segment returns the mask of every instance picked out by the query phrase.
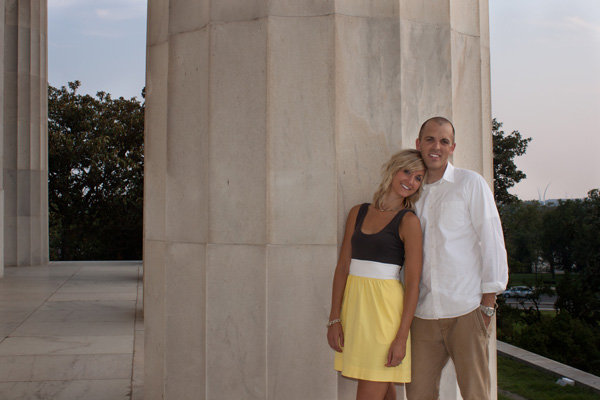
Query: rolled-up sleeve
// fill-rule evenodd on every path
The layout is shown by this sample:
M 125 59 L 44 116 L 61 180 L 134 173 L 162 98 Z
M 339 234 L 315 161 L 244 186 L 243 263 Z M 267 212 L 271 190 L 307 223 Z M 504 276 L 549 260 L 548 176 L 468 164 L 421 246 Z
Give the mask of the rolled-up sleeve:
M 495 203 L 493 195 L 486 182 L 480 175 L 472 183 L 469 206 L 472 224 L 479 238 L 479 243 L 481 250 L 481 289 L 482 293 L 494 293 L 498 294 L 505 290 L 508 282 L 508 271 L 507 256 L 500 218 Z

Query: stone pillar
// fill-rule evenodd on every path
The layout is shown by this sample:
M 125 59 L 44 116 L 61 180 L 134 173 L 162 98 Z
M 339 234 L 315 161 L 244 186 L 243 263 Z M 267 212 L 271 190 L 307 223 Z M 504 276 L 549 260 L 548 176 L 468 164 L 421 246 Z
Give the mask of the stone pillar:
M 489 47 L 489 13 L 487 0 L 425 0 L 400 0 L 401 42 L 402 113 L 403 137 L 412 144 L 422 122 L 434 114 L 448 117 L 455 125 L 457 146 L 453 161 L 458 166 L 474 170 L 482 174 L 491 184 L 493 177 L 492 155 Z
M 36 265 L 48 263 L 48 212 L 47 187 L 47 2 L 36 0 L 3 0 L 4 19 L 3 54 L 3 143 L 4 225 L 4 263 L 9 266 Z
M 145 396 L 149 399 L 353 399 L 352 382 L 340 377 L 332 369 L 333 355 L 326 344 L 324 324 L 329 313 L 331 282 L 346 214 L 352 205 L 369 200 L 379 180 L 379 166 L 401 147 L 413 147 L 421 120 L 438 113 L 454 119 L 466 145 L 456 157 L 457 163 L 484 172 L 492 153 L 481 138 L 489 134 L 489 68 L 484 52 L 490 42 L 469 24 L 481 24 L 479 13 L 487 17 L 487 8 L 475 1 L 382 0 L 375 3 L 351 0 L 252 0 L 149 0 L 148 25 L 145 180 Z
M 4 198 L 4 183 L 3 174 L 0 174 L 0 278 L 4 277 Z M 3 171 L 4 156 L 3 155 L 4 121 L 4 101 L 3 96 L 0 99 L 0 154 L 2 155 L 0 158 L 0 170 Z M 5 30 L 5 0 L 0 0 L 0 43 L 4 44 Z M 0 93 L 4 95 L 4 59 L 5 61 L 4 51 L 0 51 Z
M 482 174 L 493 189 L 493 161 L 492 146 L 489 29 L 489 12 L 487 0 L 400 0 L 400 40 L 402 112 L 403 139 L 412 146 L 421 123 L 431 116 L 440 115 L 451 119 L 455 127 L 457 145 L 452 162 L 457 166 L 474 170 Z M 443 371 L 441 386 L 441 398 L 445 400 L 462 399 L 456 383 L 456 375 L 451 361 Z M 492 373 L 492 398 L 497 398 L 496 359 L 496 337 L 494 332 L 490 342 L 490 369 Z

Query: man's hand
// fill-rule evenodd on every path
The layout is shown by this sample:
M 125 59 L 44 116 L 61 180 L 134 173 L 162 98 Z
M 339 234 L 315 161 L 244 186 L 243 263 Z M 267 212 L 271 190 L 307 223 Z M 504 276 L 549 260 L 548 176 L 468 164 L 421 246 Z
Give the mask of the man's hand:
M 496 294 L 494 293 L 485 293 L 482 295 L 481 304 L 484 306 L 494 308 L 496 304 Z M 480 310 L 481 313 L 485 324 L 486 328 L 488 328 L 491 322 L 491 317 L 490 317 L 486 315 Z
M 490 317 L 486 315 L 482 312 L 480 311 L 482 315 L 484 323 L 485 323 L 486 328 L 489 328 L 489 326 L 491 322 L 491 317 Z

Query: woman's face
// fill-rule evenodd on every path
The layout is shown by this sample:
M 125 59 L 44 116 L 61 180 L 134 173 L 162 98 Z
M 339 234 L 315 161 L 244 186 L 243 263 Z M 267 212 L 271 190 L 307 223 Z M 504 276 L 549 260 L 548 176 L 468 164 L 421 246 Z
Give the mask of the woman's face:
M 425 174 L 425 170 L 411 171 L 407 169 L 402 169 L 395 174 L 392 180 L 391 189 L 398 195 L 405 198 L 410 196 L 416 192 L 419 188 L 422 183 Z

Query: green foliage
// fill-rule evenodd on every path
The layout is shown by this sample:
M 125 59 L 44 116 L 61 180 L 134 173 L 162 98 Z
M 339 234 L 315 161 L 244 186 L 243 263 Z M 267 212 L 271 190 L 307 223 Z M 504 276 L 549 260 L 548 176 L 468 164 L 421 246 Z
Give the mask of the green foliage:
M 534 351 L 538 354 L 589 372 L 596 375 L 600 374 L 600 334 L 582 320 L 572 317 L 567 313 L 559 313 L 553 318 L 541 318 L 540 323 L 525 325 L 517 342 L 517 346 Z
M 550 273 L 518 273 L 510 272 L 509 286 L 523 286 L 534 287 L 541 284 L 554 285 L 558 283 L 564 278 L 564 274 L 557 275 L 556 274 L 554 278 Z
M 560 202 L 558 206 L 549 208 L 543 217 L 542 251 L 545 261 L 546 259 L 552 268 L 559 267 L 563 269 L 568 270 L 574 267 L 573 250 L 573 239 L 577 233 L 580 224 L 584 216 L 584 210 L 581 206 L 581 200 L 568 200 Z
M 560 201 L 558 206 L 550 208 L 544 216 L 542 250 L 544 257 L 551 265 L 559 267 L 566 271 L 565 277 L 557 287 L 558 300 L 556 304 L 557 308 L 568 313 L 593 325 L 600 323 L 600 197 L 598 189 L 589 191 L 587 199 Z M 570 274 L 571 270 L 578 274 Z
M 493 119 L 494 176 L 495 199 L 498 206 L 502 221 L 512 282 L 515 273 L 523 274 L 536 271 L 543 266 L 549 266 L 552 276 L 551 283 L 556 283 L 557 300 L 555 306 L 559 312 L 555 315 L 546 315 L 538 310 L 539 294 L 553 292 L 551 286 L 545 283 L 541 275 L 535 275 L 538 281 L 525 283 L 535 289 L 534 294 L 527 299 L 527 307 L 523 301 L 517 309 L 507 305 L 499 298 L 498 323 L 498 338 L 531 351 L 595 374 L 600 374 L 600 191 L 596 189 L 589 191 L 587 199 L 559 201 L 558 205 L 543 205 L 537 202 L 522 202 L 515 196 L 508 193 L 508 189 L 527 176 L 514 165 L 514 158 L 524 154 L 532 138 L 523 138 L 517 130 L 507 135 L 501 130 L 502 124 Z M 555 273 L 558 268 L 566 274 L 557 281 Z
M 522 272 L 537 258 L 549 264 L 552 270 L 560 269 L 566 272 L 557 279 L 550 279 L 552 283 L 556 282 L 557 299 L 555 305 L 558 312 L 555 317 L 540 313 L 536 306 L 538 295 L 542 292 L 550 290 L 549 286 L 543 284 L 544 278 L 540 274 L 536 283 L 527 280 L 527 284 L 536 287 L 534 295 L 528 300 L 534 303 L 532 307 L 513 308 L 501 303 L 498 313 L 498 338 L 515 345 L 594 374 L 600 374 L 600 197 L 598 189 L 589 191 L 587 199 L 561 201 L 556 205 L 542 205 L 536 202 L 504 204 L 500 206 L 511 270 Z M 524 275 L 511 275 L 512 284 L 519 279 L 525 283 Z
M 512 187 L 526 177 L 526 174 L 518 169 L 514 162 L 514 158 L 525 154 L 528 145 L 532 138 L 523 138 L 519 131 L 514 131 L 508 134 L 501 130 L 503 124 L 494 118 L 492 122 L 493 149 L 494 185 L 494 194 L 497 205 L 517 202 L 518 198 L 514 195 L 508 193 L 508 189 Z
M 545 208 L 539 206 L 537 202 L 533 203 L 514 202 L 501 204 L 499 208 L 502 220 L 505 242 L 507 250 L 509 268 L 511 272 L 524 273 L 528 273 L 532 271 L 532 266 L 540 261 L 542 241 L 542 225 Z
M 49 192 L 50 256 L 52 260 L 141 259 L 142 239 L 143 182 L 143 151 L 144 105 L 136 99 L 112 98 L 109 93 L 100 92 L 94 97 L 76 93 L 81 82 L 75 81 L 59 89 L 49 86 L 48 108 Z
M 525 273 L 530 271 L 532 266 L 541 259 L 549 264 L 552 269 L 558 268 L 564 270 L 582 271 L 586 270 L 600 272 L 600 205 L 600 196 L 598 188 L 590 191 L 586 199 L 560 200 L 558 205 L 542 205 L 537 202 L 516 202 L 499 205 L 511 272 Z
M 581 319 L 572 317 L 568 312 L 560 312 L 555 315 L 542 314 L 533 307 L 526 309 L 514 308 L 503 303 L 499 306 L 497 324 L 497 335 L 498 339 L 530 351 L 596 375 L 600 374 L 600 330 L 597 325 L 590 325 Z
M 557 287 L 557 292 L 558 298 L 555 305 L 557 309 L 567 313 L 572 316 L 586 322 L 592 326 L 598 326 L 600 329 L 600 295 L 599 291 L 600 285 L 599 278 L 597 272 L 586 271 L 577 274 L 567 273 L 564 278 Z

